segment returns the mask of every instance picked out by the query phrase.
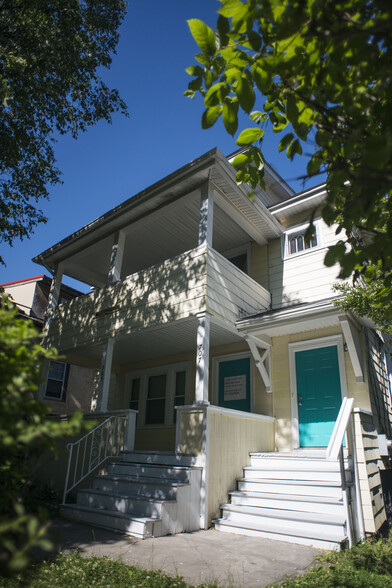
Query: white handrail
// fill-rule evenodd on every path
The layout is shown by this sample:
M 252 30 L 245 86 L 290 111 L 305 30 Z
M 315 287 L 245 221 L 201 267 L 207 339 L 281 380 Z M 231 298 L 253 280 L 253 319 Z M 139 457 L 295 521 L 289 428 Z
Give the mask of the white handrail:
M 327 460 L 337 460 L 343 441 L 344 437 L 350 418 L 352 410 L 354 399 L 345 397 L 343 400 L 330 440 L 327 450 L 326 455 Z
M 110 416 L 76 442 L 67 444 L 67 448 L 69 452 L 67 470 L 63 496 L 63 504 L 66 503 L 67 494 L 99 467 L 109 458 L 114 457 L 118 457 L 122 451 L 132 450 L 134 445 L 134 441 L 136 418 L 137 411 L 127 410 L 123 414 Z
M 351 419 L 354 399 L 345 397 L 343 400 L 330 440 L 327 450 L 326 455 L 327 460 L 331 461 L 336 460 L 339 456 L 342 489 L 344 506 L 346 514 L 347 526 L 347 532 L 350 548 L 353 543 L 363 539 L 364 533 L 363 517 L 359 486 L 359 480 L 356 453 L 355 440 L 353 432 L 353 425 Z M 353 461 L 354 477 L 354 494 L 350 501 L 349 489 L 347 484 L 343 450 L 343 441 L 346 434 L 347 433 Z M 351 518 L 352 513 L 355 524 L 353 525 Z M 354 505 L 351 510 L 350 504 Z

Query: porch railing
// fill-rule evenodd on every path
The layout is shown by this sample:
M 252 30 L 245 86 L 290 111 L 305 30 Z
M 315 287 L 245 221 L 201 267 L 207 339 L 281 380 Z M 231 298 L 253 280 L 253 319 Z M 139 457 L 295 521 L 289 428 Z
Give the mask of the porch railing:
M 121 411 L 121 414 L 113 414 L 107 418 L 88 433 L 75 442 L 67 444 L 67 448 L 69 452 L 66 478 L 63 496 L 63 504 L 66 503 L 67 495 L 79 484 L 91 474 L 108 459 L 114 457 L 118 457 L 122 451 L 131 451 L 134 447 L 134 442 L 136 419 L 137 411 L 129 410 L 125 411 Z
M 330 440 L 327 450 L 326 455 L 327 460 L 334 461 L 339 457 L 343 501 L 346 515 L 348 540 L 350 547 L 365 536 L 361 503 L 358 471 L 355 442 L 353 431 L 352 414 L 354 399 L 345 397 L 343 400 Z M 354 477 L 354 491 L 351 501 L 347 481 L 344 460 L 343 443 L 345 435 L 348 439 L 348 444 L 350 448 L 353 461 Z M 355 517 L 355 529 L 352 520 L 352 516 Z M 351 503 L 353 504 L 353 509 L 349 508 Z

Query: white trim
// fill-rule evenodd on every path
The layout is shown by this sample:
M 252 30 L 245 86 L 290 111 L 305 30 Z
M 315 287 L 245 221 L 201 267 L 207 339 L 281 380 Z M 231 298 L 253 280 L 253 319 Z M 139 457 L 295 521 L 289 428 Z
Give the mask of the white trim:
M 208 405 L 209 403 L 208 397 L 209 389 L 209 370 L 210 348 L 210 317 L 208 313 L 206 313 L 198 317 L 197 322 L 197 335 L 196 348 L 195 369 L 196 373 L 195 378 L 195 403 Z
M 218 406 L 219 398 L 219 364 L 222 362 L 234 360 L 247 358 L 251 359 L 251 353 L 246 351 L 247 352 L 242 352 L 217 356 L 213 357 L 212 362 L 213 376 L 213 380 L 212 401 L 213 405 Z M 250 361 L 250 408 L 251 414 L 253 414 L 254 408 L 254 371 L 252 361 Z M 243 412 L 241 411 L 235 411 L 238 412 Z
M 204 245 L 212 247 L 213 229 L 213 216 L 214 208 L 213 191 L 210 186 L 209 182 L 207 182 L 201 186 L 200 193 L 200 213 L 198 246 Z
M 67 374 L 67 369 L 69 369 L 69 364 L 65 362 L 61 361 L 53 360 L 49 360 L 49 366 L 47 372 L 45 386 L 44 394 L 44 398 L 48 400 L 53 401 L 66 402 L 66 393 L 65 382 Z M 52 396 L 47 394 L 48 384 L 49 379 L 50 380 L 61 382 L 61 396 L 59 397 Z M 51 364 L 55 363 L 60 364 L 65 367 L 63 371 L 63 376 L 61 380 L 50 376 L 51 368 Z
M 289 252 L 288 245 L 288 237 L 292 234 L 298 232 L 305 232 L 310 225 L 310 223 L 304 223 L 290 228 L 285 231 L 283 235 L 281 240 L 282 252 L 282 258 L 285 260 L 296 258 L 319 250 L 325 248 L 323 237 L 321 219 L 316 219 L 312 222 L 315 228 L 316 234 L 317 245 L 292 254 Z
M 364 383 L 364 376 L 363 363 L 359 332 L 356 326 L 347 314 L 340 314 L 338 316 L 347 345 L 348 350 L 357 383 Z
M 307 340 L 289 344 L 289 360 L 290 382 L 291 411 L 292 413 L 292 446 L 294 450 L 300 448 L 299 429 L 298 404 L 297 384 L 295 362 L 295 354 L 296 352 L 335 346 L 337 347 L 340 380 L 342 399 L 347 397 L 347 384 L 344 357 L 343 338 L 341 334 L 331 336 Z

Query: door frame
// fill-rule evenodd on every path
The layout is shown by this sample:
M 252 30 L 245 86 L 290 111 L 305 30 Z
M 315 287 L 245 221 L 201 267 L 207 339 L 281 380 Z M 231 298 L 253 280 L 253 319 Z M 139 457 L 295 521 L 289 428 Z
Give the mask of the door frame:
M 254 371 L 253 366 L 252 357 L 250 352 L 237 352 L 239 353 L 234 353 L 217 356 L 213 356 L 213 392 L 212 397 L 214 405 L 219 406 L 219 364 L 225 362 L 233 360 L 249 358 L 250 362 L 250 412 L 254 414 Z
M 291 411 L 292 417 L 292 445 L 293 449 L 300 449 L 299 427 L 298 402 L 295 355 L 297 352 L 335 346 L 337 347 L 338 361 L 340 380 L 342 399 L 347 396 L 347 385 L 345 365 L 343 339 L 342 334 L 307 340 L 289 344 L 289 360 L 290 382 Z

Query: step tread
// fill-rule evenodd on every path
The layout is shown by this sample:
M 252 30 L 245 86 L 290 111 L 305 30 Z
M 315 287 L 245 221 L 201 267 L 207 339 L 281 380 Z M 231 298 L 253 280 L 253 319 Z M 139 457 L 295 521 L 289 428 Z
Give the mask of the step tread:
M 236 480 L 242 482 L 265 484 L 279 484 L 284 485 L 307 486 L 332 487 L 336 487 L 341 488 L 341 483 L 336 481 L 320 480 L 301 480 L 278 478 L 270 478 L 266 479 L 260 478 L 248 478 L 243 477 Z M 350 482 L 347 482 L 347 485 L 350 485 Z
M 229 495 L 248 498 L 253 498 L 268 499 L 272 500 L 297 501 L 315 503 L 328 503 L 333 505 L 338 504 L 343 505 L 343 501 L 342 498 L 323 496 L 283 494 L 263 492 L 259 492 L 241 491 L 235 490 L 237 491 L 230 491 Z
M 318 513 L 310 513 L 299 511 L 264 507 L 235 505 L 229 504 L 221 505 L 221 509 L 231 512 L 235 512 L 263 517 L 291 520 L 298 520 L 301 522 L 311 522 L 323 524 L 330 524 L 343 525 L 345 522 L 345 517 L 343 514 L 339 515 L 324 514 Z
M 77 491 L 84 494 L 94 494 L 102 496 L 107 496 L 124 499 L 129 499 L 142 502 L 161 503 L 174 503 L 177 501 L 174 499 L 167 499 L 146 497 L 131 493 L 117 492 L 108 492 L 107 490 L 103 490 L 91 488 L 84 488 Z
M 104 474 L 106 475 L 95 476 L 94 479 L 101 479 L 113 481 L 136 483 L 156 484 L 169 486 L 174 487 L 181 486 L 185 486 L 189 485 L 189 481 L 181 481 L 169 478 L 164 479 L 162 478 L 157 478 L 146 476 L 139 476 L 116 474 L 117 475 L 108 474 Z
M 115 511 L 102 508 L 83 506 L 85 505 L 71 504 L 60 505 L 62 509 L 73 510 L 95 514 L 99 515 L 100 514 L 109 516 L 121 519 L 125 519 L 128 521 L 133 521 L 143 523 L 154 522 L 161 521 L 161 518 L 152 516 L 150 517 L 134 516 L 129 513 L 123 513 L 119 511 Z
M 248 522 L 242 523 L 240 522 L 227 520 L 219 518 L 212 521 L 214 525 L 219 525 L 236 528 L 263 532 L 263 531 L 275 533 L 277 535 L 297 537 L 301 537 L 310 539 L 326 541 L 339 543 L 343 541 L 347 538 L 345 532 L 341 535 L 325 531 L 318 531 L 316 537 L 312 532 L 299 528 L 295 534 L 285 531 L 281 525 L 273 524 L 267 521 L 263 521 L 263 524 L 258 525 L 253 523 Z
M 194 469 L 203 469 L 198 466 L 188 466 L 173 464 L 174 465 L 169 464 L 149 463 L 130 461 L 124 460 L 122 461 L 110 462 L 110 466 L 118 466 L 127 467 L 131 466 L 148 468 L 153 470 L 154 469 L 169 469 L 181 471 L 186 471 Z

